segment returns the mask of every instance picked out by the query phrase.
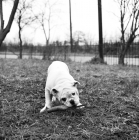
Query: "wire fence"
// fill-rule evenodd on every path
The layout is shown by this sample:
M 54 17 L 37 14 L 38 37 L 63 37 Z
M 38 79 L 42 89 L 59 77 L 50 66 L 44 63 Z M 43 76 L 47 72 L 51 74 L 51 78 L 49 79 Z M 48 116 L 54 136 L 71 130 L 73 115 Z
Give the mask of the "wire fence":
M 98 45 L 94 45 L 78 46 L 74 46 L 74 51 L 72 54 L 70 51 L 70 46 L 58 45 L 51 45 L 46 51 L 46 59 L 57 60 L 69 60 L 79 62 L 86 62 L 98 57 L 99 53 L 98 52 Z M 118 64 L 118 60 L 121 47 L 121 44 L 118 42 L 114 43 L 104 43 L 103 48 L 104 56 L 104 60 L 107 64 L 112 65 L 116 65 Z M 44 51 L 44 47 L 36 46 L 28 45 L 30 46 L 23 46 L 22 58 L 25 59 L 43 59 Z M 131 45 L 130 49 L 126 53 L 124 61 L 125 65 L 134 66 L 139 66 L 139 44 L 137 43 L 135 43 Z M 0 58 L 3 58 L 8 59 L 6 58 L 18 59 L 19 57 L 19 48 L 17 45 L 16 47 L 10 46 L 4 46 L 4 50 L 0 48 Z
M 104 47 L 104 59 L 107 63 L 108 64 L 113 65 L 118 64 L 119 56 L 121 49 L 121 45 L 120 43 L 117 43 L 113 44 L 105 44 Z M 135 43 L 131 45 L 129 49 L 126 53 L 124 60 L 124 64 L 130 66 L 139 66 L 139 44 L 137 43 Z

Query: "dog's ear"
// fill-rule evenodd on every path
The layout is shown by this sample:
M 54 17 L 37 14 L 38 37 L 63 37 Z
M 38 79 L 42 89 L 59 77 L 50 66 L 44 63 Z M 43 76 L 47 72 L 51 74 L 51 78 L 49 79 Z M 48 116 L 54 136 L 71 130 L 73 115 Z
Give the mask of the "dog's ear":
M 76 87 L 78 87 L 76 86 L 81 84 L 77 81 L 74 81 L 73 86 Z
M 58 92 L 58 90 L 54 88 L 51 90 L 51 91 L 53 95 L 56 95 Z

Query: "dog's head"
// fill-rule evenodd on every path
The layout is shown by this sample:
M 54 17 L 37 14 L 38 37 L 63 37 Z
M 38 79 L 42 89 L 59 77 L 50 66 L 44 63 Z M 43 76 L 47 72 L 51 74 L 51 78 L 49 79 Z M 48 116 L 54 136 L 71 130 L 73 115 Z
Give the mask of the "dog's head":
M 75 82 L 72 84 L 68 85 L 68 86 L 61 89 L 61 90 L 54 88 L 52 90 L 54 96 L 56 96 L 61 103 L 69 107 L 76 106 L 78 106 L 80 103 L 79 99 L 79 95 L 77 87 L 77 85 L 80 83 L 76 81 L 77 82 Z

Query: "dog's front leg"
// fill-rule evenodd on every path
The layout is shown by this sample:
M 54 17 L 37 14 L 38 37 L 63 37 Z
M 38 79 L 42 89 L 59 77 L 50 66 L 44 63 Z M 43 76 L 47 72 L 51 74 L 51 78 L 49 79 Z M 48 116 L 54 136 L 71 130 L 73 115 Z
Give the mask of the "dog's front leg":
M 52 106 L 52 97 L 49 90 L 47 89 L 45 89 L 45 105 L 40 111 L 40 113 L 44 112 L 46 108 L 51 108 Z

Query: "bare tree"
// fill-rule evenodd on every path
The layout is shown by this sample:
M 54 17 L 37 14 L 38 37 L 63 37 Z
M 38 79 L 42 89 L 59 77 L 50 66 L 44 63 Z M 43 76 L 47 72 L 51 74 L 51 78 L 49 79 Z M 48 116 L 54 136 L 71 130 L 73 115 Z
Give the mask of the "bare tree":
M 85 45 L 85 34 L 81 31 L 75 31 L 73 35 L 73 39 L 76 46 L 77 44 L 77 46 L 81 44 L 79 43 L 84 43 Z
M 139 0 L 116 0 L 118 3 L 120 7 L 120 15 L 121 31 L 121 48 L 119 58 L 119 64 L 125 65 L 124 64 L 124 60 L 126 53 L 135 39 L 139 34 L 137 34 L 137 32 L 139 28 Z
M 56 24 L 54 24 L 54 17 L 55 17 L 57 13 L 57 9 L 55 8 L 58 3 L 58 1 L 57 0 L 52 3 L 52 2 L 49 1 L 51 0 L 45 0 L 43 4 L 43 7 L 42 5 L 39 13 L 36 17 L 37 17 L 37 20 L 44 34 L 46 46 L 43 52 L 43 59 L 46 59 L 46 53 L 47 55 L 47 59 L 50 59 L 52 49 L 51 51 L 51 49 L 49 45 L 51 36 L 51 31 Z
M 19 0 L 14 0 L 13 6 L 10 17 L 9 18 L 7 25 L 6 25 L 4 29 L 4 22 L 3 11 L 3 7 L 2 2 L 4 1 L 0 0 L 0 48 L 1 46 L 3 41 L 8 33 L 10 32 L 11 26 L 13 22 L 17 7 L 18 7 Z
M 22 37 L 22 32 L 25 27 L 31 25 L 33 21 L 35 21 L 36 18 L 35 17 L 32 13 L 31 15 L 32 11 L 32 4 L 34 0 L 29 0 L 31 1 L 25 0 L 20 0 L 16 15 L 16 18 L 15 19 L 18 25 L 19 31 L 18 30 L 19 43 L 20 51 L 19 58 L 22 59 L 23 44 Z

